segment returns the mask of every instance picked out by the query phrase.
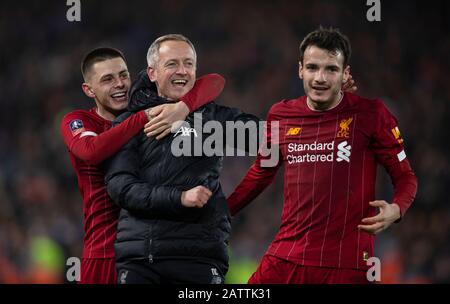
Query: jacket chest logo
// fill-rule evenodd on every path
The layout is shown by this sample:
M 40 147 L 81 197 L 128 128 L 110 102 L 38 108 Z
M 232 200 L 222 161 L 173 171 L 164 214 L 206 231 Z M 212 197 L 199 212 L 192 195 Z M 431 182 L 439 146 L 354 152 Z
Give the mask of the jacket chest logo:
M 194 134 L 194 137 L 198 137 L 197 131 L 193 128 L 188 127 L 184 126 L 182 126 L 176 133 L 173 137 L 175 137 L 180 134 L 182 135 L 180 136 L 185 136 L 190 137 L 190 134 Z

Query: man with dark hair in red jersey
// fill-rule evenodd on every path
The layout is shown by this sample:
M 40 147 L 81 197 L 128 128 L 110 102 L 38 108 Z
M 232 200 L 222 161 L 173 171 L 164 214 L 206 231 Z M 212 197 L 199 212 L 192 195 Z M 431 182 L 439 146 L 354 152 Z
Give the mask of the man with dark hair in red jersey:
M 241 182 L 227 200 L 233 216 L 260 194 L 272 181 L 278 169 L 284 164 L 284 204 L 280 229 L 248 283 L 367 283 L 368 259 L 374 256 L 374 236 L 402 218 L 414 199 L 417 188 L 417 180 L 406 156 L 404 145 L 396 119 L 380 99 L 371 100 L 341 90 L 342 83 L 349 78 L 350 43 L 347 38 L 337 30 L 320 28 L 306 36 L 300 46 L 299 75 L 303 82 L 306 95 L 292 100 L 284 100 L 272 106 L 267 117 L 269 131 L 273 124 L 278 124 L 278 130 L 272 133 L 267 131 L 265 140 L 278 150 L 280 157 L 276 163 L 267 165 L 263 162 L 268 158 L 260 154 Z M 384 166 L 392 180 L 395 192 L 391 203 L 375 199 L 375 185 L 377 164 Z

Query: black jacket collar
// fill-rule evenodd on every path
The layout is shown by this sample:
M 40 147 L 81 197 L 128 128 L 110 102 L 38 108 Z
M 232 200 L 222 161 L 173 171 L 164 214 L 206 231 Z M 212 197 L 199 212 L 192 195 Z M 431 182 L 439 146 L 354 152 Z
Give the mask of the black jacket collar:
M 172 102 L 164 98 L 158 96 L 156 84 L 150 81 L 147 74 L 145 69 L 139 73 L 137 78 L 132 84 L 129 94 L 129 102 L 127 110 L 131 112 L 136 112 L 149 107 L 153 107 L 162 104 Z

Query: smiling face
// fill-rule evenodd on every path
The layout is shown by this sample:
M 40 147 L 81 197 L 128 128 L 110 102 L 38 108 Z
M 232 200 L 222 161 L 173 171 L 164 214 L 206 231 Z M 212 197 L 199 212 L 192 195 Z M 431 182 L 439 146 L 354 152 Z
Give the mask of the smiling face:
M 85 94 L 92 98 L 95 98 L 99 115 L 107 119 L 112 120 L 124 111 L 128 104 L 128 94 L 131 83 L 130 76 L 125 62 L 122 58 L 118 57 L 94 63 L 91 67 L 85 83 L 83 83 L 82 87 Z
M 300 62 L 299 72 L 299 76 L 303 81 L 305 92 L 308 98 L 308 105 L 316 110 L 326 110 L 334 107 L 339 103 L 341 94 L 340 93 L 342 85 L 348 78 L 349 74 L 349 67 L 344 68 L 344 57 L 341 51 L 333 52 L 312 45 L 307 47 L 304 53 L 303 62 Z
M 158 60 L 153 67 L 148 67 L 147 73 L 151 81 L 156 83 L 159 95 L 170 100 L 178 100 L 193 88 L 196 78 L 196 58 L 193 50 L 188 43 L 181 41 L 168 40 L 161 43 L 158 55 Z

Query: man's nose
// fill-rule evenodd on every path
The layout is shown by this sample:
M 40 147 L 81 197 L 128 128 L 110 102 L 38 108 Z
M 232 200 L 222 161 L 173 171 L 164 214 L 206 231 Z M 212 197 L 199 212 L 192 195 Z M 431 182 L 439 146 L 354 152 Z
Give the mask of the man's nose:
M 115 83 L 115 87 L 122 88 L 125 86 L 125 83 L 123 79 L 119 77 L 120 78 L 117 78 Z
M 323 70 L 320 70 L 316 72 L 314 76 L 314 81 L 321 83 L 326 82 L 325 74 Z
M 178 67 L 177 72 L 177 74 L 185 75 L 187 74 L 186 67 L 182 64 L 181 63 Z

